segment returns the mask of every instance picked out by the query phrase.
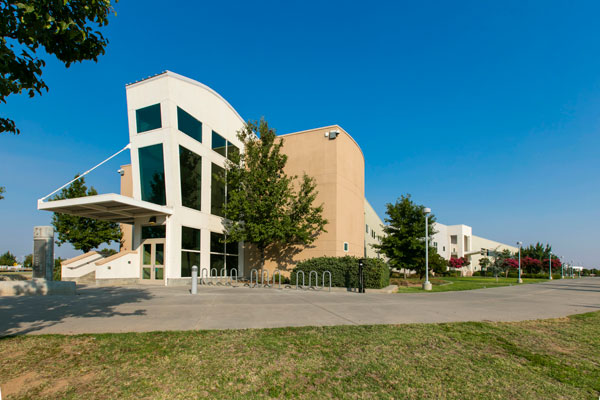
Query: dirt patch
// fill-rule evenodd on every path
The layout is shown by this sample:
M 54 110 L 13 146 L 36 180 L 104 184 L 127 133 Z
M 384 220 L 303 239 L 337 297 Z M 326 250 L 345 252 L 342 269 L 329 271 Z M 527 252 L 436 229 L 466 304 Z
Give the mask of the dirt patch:
M 27 374 L 21 375 L 10 380 L 3 384 L 0 384 L 3 396 L 7 396 L 19 393 L 21 390 L 27 386 L 31 387 L 39 385 L 41 382 L 39 381 L 32 385 L 32 383 L 40 376 L 35 372 L 28 372 Z
M 83 386 L 90 382 L 95 378 L 96 374 L 91 372 L 84 375 L 77 377 L 71 377 L 58 379 L 54 380 L 52 386 L 46 387 L 42 393 L 45 396 L 51 396 L 58 393 L 63 391 L 70 386 Z

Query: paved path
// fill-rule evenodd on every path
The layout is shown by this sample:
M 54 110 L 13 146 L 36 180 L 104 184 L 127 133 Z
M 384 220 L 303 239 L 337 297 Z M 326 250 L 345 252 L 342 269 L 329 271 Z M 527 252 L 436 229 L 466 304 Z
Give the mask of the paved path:
M 150 287 L 144 286 L 79 288 L 77 296 L 52 296 L 0 297 L 0 335 L 61 333 L 65 334 L 140 331 L 251 328 L 320 325 L 423 323 L 461 321 L 513 321 L 557 317 L 600 310 L 600 278 L 583 278 L 574 280 L 568 279 L 544 283 L 456 292 L 401 294 L 362 294 L 343 292 L 308 292 L 289 290 L 209 287 L 199 289 L 199 294 L 193 297 L 185 287 Z

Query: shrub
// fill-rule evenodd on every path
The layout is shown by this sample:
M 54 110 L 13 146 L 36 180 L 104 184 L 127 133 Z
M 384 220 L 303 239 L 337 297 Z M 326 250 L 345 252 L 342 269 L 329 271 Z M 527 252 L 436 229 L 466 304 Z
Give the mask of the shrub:
M 331 271 L 331 276 L 332 286 L 349 288 L 358 287 L 358 258 L 349 256 L 343 257 L 322 257 L 314 258 L 300 262 L 292 271 L 290 277 L 290 281 L 292 285 L 296 285 L 296 275 L 297 271 L 303 271 L 306 279 L 305 282 L 308 284 L 309 275 L 311 271 L 316 271 L 318 276 L 318 281 L 320 286 L 324 271 Z M 383 260 L 375 258 L 366 258 L 364 267 L 365 287 L 378 289 L 383 288 L 389 285 L 390 275 L 390 270 L 387 264 Z M 328 282 L 326 277 L 326 284 Z

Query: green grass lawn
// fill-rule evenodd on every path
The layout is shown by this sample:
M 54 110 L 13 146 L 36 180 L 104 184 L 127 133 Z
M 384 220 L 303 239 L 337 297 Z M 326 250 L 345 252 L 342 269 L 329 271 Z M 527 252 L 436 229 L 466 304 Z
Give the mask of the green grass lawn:
M 432 292 L 456 291 L 478 289 L 507 286 L 513 285 L 517 285 L 517 278 L 499 278 L 497 283 L 496 278 L 490 277 L 443 277 L 430 279 L 433 285 Z M 422 280 L 407 278 L 408 283 L 415 286 L 402 286 L 401 283 L 404 279 L 391 278 L 391 283 L 399 285 L 398 293 L 405 293 L 424 292 L 421 287 Z M 547 282 L 547 279 L 523 279 L 523 284 L 532 283 Z
M 91 399 L 302 398 L 503 399 L 597 399 L 600 393 L 600 311 L 561 319 L 508 323 L 464 323 L 290 328 L 255 330 L 168 332 L 64 336 L 55 335 L 27 336 L 0 339 L 0 384 L 4 399 Z

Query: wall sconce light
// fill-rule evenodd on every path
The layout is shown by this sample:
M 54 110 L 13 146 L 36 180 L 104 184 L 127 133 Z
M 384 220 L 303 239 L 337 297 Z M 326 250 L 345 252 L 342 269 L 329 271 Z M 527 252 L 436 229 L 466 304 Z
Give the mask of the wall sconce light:
M 157 220 L 156 221 L 156 216 L 153 216 L 149 218 L 149 221 L 150 225 L 155 225 Z

